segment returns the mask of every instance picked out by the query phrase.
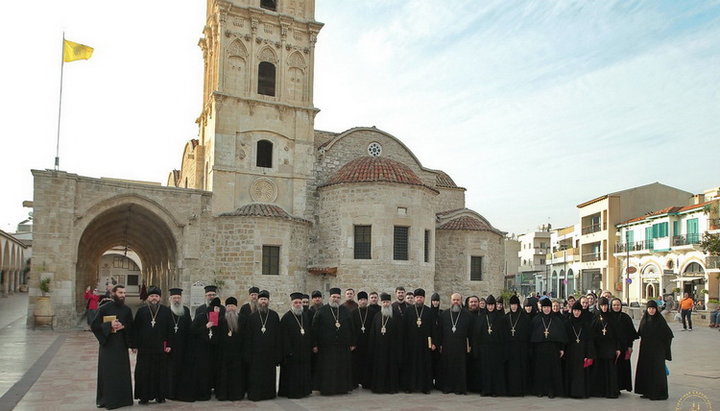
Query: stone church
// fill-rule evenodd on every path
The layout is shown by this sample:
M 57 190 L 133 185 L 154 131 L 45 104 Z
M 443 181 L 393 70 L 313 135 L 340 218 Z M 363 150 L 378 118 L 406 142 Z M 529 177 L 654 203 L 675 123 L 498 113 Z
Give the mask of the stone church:
M 40 277 L 51 277 L 55 286 L 53 301 L 60 326 L 67 326 L 84 310 L 83 289 L 98 282 L 100 260 L 110 252 L 136 255 L 142 281 L 164 287 L 179 286 L 189 291 L 194 284 L 221 282 L 221 296 L 235 295 L 242 301 L 250 285 L 269 289 L 277 307 L 288 307 L 287 294 L 294 291 L 326 290 L 333 286 L 392 292 L 397 285 L 440 292 L 445 305 L 451 292 L 483 294 L 502 291 L 505 235 L 478 213 L 465 207 L 465 190 L 443 171 L 428 169 L 399 138 L 373 127 L 357 127 L 341 132 L 315 131 L 314 120 L 319 111 L 313 104 L 314 49 L 323 24 L 314 20 L 314 0 L 208 0 L 206 26 L 199 44 L 204 58 L 204 87 L 198 137 L 186 143 L 179 170 L 170 171 L 166 187 L 139 182 L 85 177 L 59 171 L 33 170 L 35 223 L 33 268 L 34 296 Z

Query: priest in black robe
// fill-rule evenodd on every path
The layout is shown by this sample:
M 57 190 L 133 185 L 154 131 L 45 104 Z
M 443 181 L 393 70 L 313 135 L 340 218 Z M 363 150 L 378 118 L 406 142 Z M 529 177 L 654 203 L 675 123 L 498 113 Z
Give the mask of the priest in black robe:
M 360 291 L 357 296 L 358 298 L 358 309 L 352 312 L 351 315 L 353 325 L 354 333 L 357 337 L 355 342 L 356 347 L 352 354 L 353 387 L 361 385 L 368 390 L 370 387 L 370 375 L 369 370 L 370 360 L 368 356 L 368 349 L 370 330 L 372 322 L 376 312 L 368 306 L 368 294 L 364 291 Z
M 436 348 L 432 354 L 433 383 L 433 388 L 439 389 L 440 362 L 441 354 L 439 348 L 439 340 L 435 340 Z M 441 310 L 440 309 L 440 295 L 435 291 L 431 296 L 430 308 L 433 315 L 433 325 L 439 339 L 438 323 Z
M 256 310 L 258 297 L 260 291 L 258 287 L 254 286 L 249 288 L 248 293 L 249 298 L 248 302 L 242 305 L 240 309 L 240 314 L 247 317 Z
M 168 353 L 167 366 L 167 379 L 166 398 L 173 400 L 177 398 L 177 392 L 185 390 L 188 388 L 181 385 L 182 375 L 192 372 L 189 368 L 191 364 L 189 358 L 188 342 L 190 331 L 190 326 L 192 321 L 189 308 L 182 304 L 182 288 L 170 288 L 170 319 L 172 323 L 172 331 L 169 336 L 169 345 L 173 349 Z
M 195 311 L 194 319 L 199 315 L 206 315 L 210 308 L 211 303 L 214 299 L 218 297 L 217 286 L 213 285 L 209 285 L 204 287 L 205 295 L 205 303 L 197 307 Z M 221 315 L 224 315 L 225 308 L 220 304 L 220 311 Z
M 152 286 L 148 289 L 145 304 L 138 309 L 135 316 L 133 328 L 135 334 L 133 350 L 137 352 L 137 357 L 135 369 L 135 398 L 139 400 L 139 404 L 146 404 L 153 399 L 158 403 L 164 403 L 166 398 L 167 364 L 167 354 L 172 351 L 168 341 L 173 329 L 169 308 L 160 303 L 161 291 L 157 286 Z
M 248 367 L 247 388 L 247 398 L 252 401 L 260 401 L 275 398 L 277 394 L 276 387 L 276 368 L 280 361 L 281 353 L 280 338 L 281 334 L 279 314 L 269 308 L 270 293 L 266 290 L 261 290 L 258 296 L 257 310 L 248 317 L 245 335 L 245 354 Z
M 462 308 L 462 298 L 460 294 L 456 293 L 451 295 L 451 305 L 450 309 L 440 312 L 438 328 L 441 354 L 440 365 L 440 389 L 445 393 L 467 394 L 467 380 L 466 355 L 471 351 L 468 339 L 471 334 L 474 317 L 466 310 Z
M 215 398 L 220 401 L 234 401 L 241 400 L 245 397 L 246 389 L 246 383 L 245 379 L 246 373 L 243 354 L 244 344 L 243 334 L 247 317 L 240 315 L 235 297 L 228 297 L 225 301 L 226 314 L 219 320 L 218 333 L 217 355 L 215 391 Z
M 530 393 L 530 371 L 531 355 L 530 344 L 531 322 L 529 315 L 521 307 L 519 298 L 514 294 L 509 301 L 509 310 L 505 317 L 506 321 L 505 334 L 505 338 L 507 342 L 507 359 L 505 368 L 507 396 L 523 396 Z
M 419 288 L 414 291 L 415 303 L 407 308 L 403 319 L 405 344 L 404 357 L 402 368 L 403 372 L 403 378 L 401 382 L 401 388 L 407 392 L 416 392 L 429 393 L 433 387 L 433 352 L 437 350 L 438 334 L 434 314 L 430 308 L 424 304 L 425 300 L 425 289 Z
M 404 345 L 402 317 L 396 316 L 391 304 L 391 296 L 383 292 L 380 296 L 381 302 L 381 313 L 374 318 L 370 329 L 369 344 L 370 371 L 371 390 L 375 393 L 395 393 L 399 391 L 400 385 L 400 367 Z
M 590 371 L 591 361 L 595 361 L 596 357 L 593 329 L 582 317 L 583 308 L 580 302 L 575 302 L 571 309 L 571 317 L 567 320 L 566 329 L 568 338 L 564 358 L 564 376 L 565 392 L 568 397 L 581 399 L 590 397 Z
M 640 394 L 645 398 L 652 400 L 668 400 L 668 387 L 665 361 L 672 361 L 671 344 L 674 336 L 666 321 L 658 309 L 656 301 L 650 299 L 647 303 L 646 311 L 639 324 L 638 333 L 640 337 L 640 345 L 636 369 L 635 386 L 635 393 Z
M 392 303 L 392 307 L 398 315 L 403 317 L 405 310 L 409 306 L 405 300 L 405 295 L 406 291 L 403 286 L 398 286 L 395 290 L 396 301 Z
M 621 353 L 617 330 L 614 323 L 610 321 L 609 300 L 603 296 L 598 299 L 598 309 L 596 312 L 593 324 L 593 330 L 595 342 L 596 357 L 591 372 L 591 396 L 610 398 L 617 398 L 619 394 L 616 365 Z
M 563 378 L 562 374 L 561 359 L 564 354 L 564 348 L 567 341 L 567 335 L 563 320 L 552 313 L 552 301 L 548 298 L 540 299 L 541 311 L 533 319 L 531 338 L 531 342 L 533 346 L 533 393 L 538 396 L 547 396 L 551 398 L 564 395 Z
M 132 314 L 130 308 L 125 305 L 125 287 L 119 284 L 112 287 L 111 293 L 113 301 L 100 306 L 91 324 L 91 328 L 99 343 L 98 368 L 96 402 L 98 408 L 114 409 L 120 407 L 133 405 L 133 396 L 129 355 L 129 349 L 133 345 Z
M 628 315 L 622 311 L 622 301 L 616 297 L 611 300 L 611 311 L 609 317 L 609 321 L 613 324 L 616 331 L 621 353 L 617 361 L 618 389 L 632 392 L 631 363 L 630 359 L 632 354 L 634 341 L 639 338 L 632 320 Z
M 212 390 L 215 386 L 215 377 L 217 373 L 218 345 L 220 333 L 219 326 L 219 321 L 224 315 L 220 299 L 216 297 L 210 301 L 209 306 L 197 311 L 190 328 L 190 338 L 189 351 L 191 355 L 189 368 L 190 372 L 186 373 L 182 376 L 181 384 L 184 389 L 177 392 L 176 399 L 182 401 L 207 401 L 211 399 Z M 209 312 L 215 312 L 218 316 L 218 324 L 212 322 Z
M 352 360 L 351 353 L 355 348 L 356 336 L 353 329 L 352 320 L 349 310 L 340 304 L 341 292 L 339 288 L 331 288 L 330 293 L 330 302 L 318 310 L 313 319 L 313 336 L 314 340 L 313 349 L 318 354 L 315 387 L 323 395 L 345 394 L 353 389 L 352 380 Z
M 304 309 L 302 302 L 304 294 L 295 292 L 290 295 L 292 305 L 289 311 L 285 313 L 280 321 L 282 358 L 280 364 L 280 374 L 278 396 L 290 398 L 302 398 L 311 394 L 313 385 L 311 367 L 312 345 L 312 315 L 309 311 Z
M 496 310 L 496 301 L 493 295 L 489 295 L 486 300 L 486 309 L 477 316 L 476 325 L 473 331 L 475 345 L 473 345 L 475 353 L 481 360 L 482 368 L 473 371 L 481 375 L 481 382 L 480 393 L 484 396 L 502 396 L 506 395 L 505 374 L 506 344 L 505 334 L 506 324 L 504 313 Z

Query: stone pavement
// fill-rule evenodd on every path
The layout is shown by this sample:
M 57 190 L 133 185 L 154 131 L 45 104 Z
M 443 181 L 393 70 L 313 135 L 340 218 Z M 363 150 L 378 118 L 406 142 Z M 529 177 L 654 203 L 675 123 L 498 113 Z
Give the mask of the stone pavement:
M 531 397 L 517 398 L 489 398 L 471 394 L 463 396 L 434 392 L 430 395 L 410 394 L 378 395 L 359 390 L 345 396 L 335 397 L 322 397 L 316 394 L 303 400 L 280 399 L 255 403 L 249 401 L 184 403 L 168 401 L 164 404 L 151 404 L 146 408 L 171 410 L 253 408 L 272 410 L 304 410 L 349 409 L 379 410 L 384 409 L 409 410 L 444 410 L 486 407 L 507 410 L 562 410 L 580 407 L 584 410 L 674 410 L 683 395 L 692 391 L 702 392 L 716 408 L 720 407 L 720 353 L 718 349 L 720 334 L 716 329 L 703 328 L 690 332 L 680 332 L 679 324 L 671 324 L 676 336 L 673 342 L 673 361 L 669 363 L 670 400 L 661 402 L 645 400 L 634 394 L 623 393 L 619 399 L 552 399 Z M 49 329 L 30 330 L 25 327 L 25 309 L 27 296 L 22 294 L 0 299 L 0 405 L 0 409 L 35 410 L 94 410 L 97 355 L 97 343 L 92 334 L 84 331 L 54 332 Z M 690 409 L 691 403 L 686 401 L 680 409 Z

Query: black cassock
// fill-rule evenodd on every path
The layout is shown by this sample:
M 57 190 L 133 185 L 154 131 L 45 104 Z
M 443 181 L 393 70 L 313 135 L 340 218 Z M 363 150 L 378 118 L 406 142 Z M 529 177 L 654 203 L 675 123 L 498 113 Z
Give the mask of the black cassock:
M 528 314 L 519 309 L 516 313 L 508 312 L 505 316 L 506 326 L 504 331 L 505 333 L 507 352 L 507 360 L 505 365 L 506 385 L 506 391 L 509 396 L 522 396 L 530 393 L 531 382 L 530 375 L 531 352 L 530 347 L 531 320 Z
M 243 356 L 244 342 L 243 336 L 247 318 L 242 315 L 238 315 L 235 331 L 232 331 L 228 323 L 227 312 L 225 317 L 220 318 L 218 329 L 219 331 L 217 348 L 218 356 L 215 389 L 215 395 L 218 401 L 234 401 L 243 399 L 246 391 L 246 383 L 245 379 L 246 373 Z
M 439 320 L 438 329 L 441 348 L 440 371 L 440 389 L 446 393 L 467 394 L 467 368 L 466 370 L 468 341 L 471 331 L 471 323 L 476 318 L 465 309 L 461 309 L 459 313 L 454 313 L 450 310 L 442 311 L 439 316 Z
M 282 355 L 280 365 L 280 374 L 278 396 L 290 398 L 304 398 L 312 393 L 312 374 L 311 369 L 312 347 L 312 314 L 309 310 L 304 310 L 299 317 L 289 311 L 284 314 L 280 322 Z
M 252 314 L 252 307 L 251 309 L 250 303 L 246 303 L 241 306 L 239 311 L 240 315 L 247 317 L 251 314 Z
M 91 328 L 99 343 L 98 370 L 97 383 L 96 406 L 110 409 L 133 405 L 133 396 L 129 356 L 128 350 L 132 345 L 133 332 L 132 327 L 133 323 L 132 312 L 126 305 L 118 305 L 115 301 L 100 306 L 92 323 Z M 115 333 L 112 332 L 111 322 L 104 322 L 105 316 L 114 316 L 123 324 L 125 328 Z
M 183 373 L 180 384 L 183 389 L 177 392 L 176 399 L 182 401 L 205 401 L 210 400 L 212 391 L 214 387 L 217 364 L 217 347 L 220 333 L 219 326 L 205 327 L 209 320 L 205 309 L 196 311 L 196 315 L 191 324 L 188 348 L 189 352 L 188 359 L 188 372 Z
M 593 328 L 582 318 L 578 318 L 570 317 L 567 321 L 566 328 L 568 340 L 563 358 L 564 360 L 564 374 L 565 392 L 567 396 L 574 398 L 588 398 L 590 394 L 590 388 L 591 375 L 590 368 L 585 367 L 585 358 L 596 360 Z
M 183 306 L 184 315 L 178 317 L 171 310 L 170 315 L 172 330 L 169 337 L 169 345 L 173 348 L 168 355 L 167 366 L 167 399 L 176 399 L 178 392 L 190 388 L 181 385 L 180 382 L 184 373 L 190 373 L 188 355 L 189 355 L 188 342 L 191 322 L 190 311 L 188 307 Z
M 620 345 L 617 336 L 617 332 L 613 323 L 609 321 L 609 313 L 598 310 L 593 323 L 593 330 L 595 342 L 596 358 L 591 370 L 591 384 L 590 395 L 597 397 L 615 398 L 619 397 L 618 380 L 617 382 L 616 351 L 620 351 Z
M 405 347 L 402 368 L 403 378 L 401 382 L 401 389 L 410 392 L 419 392 L 428 393 L 433 389 L 433 356 L 432 344 L 438 345 L 438 333 L 435 319 L 435 315 L 429 307 L 424 305 L 419 309 L 415 304 L 407 308 L 403 318 L 404 328 Z
M 665 369 L 665 361 L 671 361 L 671 343 L 674 336 L 667 323 L 658 310 L 655 315 L 649 316 L 646 311 L 641 320 L 638 330 L 640 338 L 640 345 L 636 369 L 635 388 L 635 393 L 641 394 L 645 397 L 654 400 L 666 400 L 668 396 L 668 390 L 667 377 Z
M 169 339 L 170 335 L 173 331 L 173 323 L 170 317 L 171 312 L 169 308 L 158 303 L 156 307 L 157 311 L 153 312 L 149 304 L 140 307 L 135 316 L 133 328 L 135 333 L 134 346 L 137 350 L 137 359 L 135 369 L 135 398 L 143 401 L 147 401 L 155 399 L 161 401 L 166 398 L 167 378 L 167 354 L 163 351 L 166 345 L 171 347 Z
M 432 354 L 433 385 L 437 389 L 439 389 L 440 383 L 440 367 L 441 355 L 439 347 L 440 346 L 439 335 L 439 318 L 441 311 L 438 306 L 437 308 L 431 306 L 431 312 L 433 316 L 433 321 L 434 325 L 438 338 L 435 342 L 436 346 L 436 350 Z
M 370 362 L 370 372 L 371 390 L 375 393 L 395 393 L 399 391 L 400 385 L 400 368 L 402 357 L 404 340 L 402 318 L 398 318 L 394 314 L 390 317 L 384 317 L 380 314 L 375 316 L 370 330 L 368 355 Z
M 506 341 L 505 337 L 506 329 L 506 320 L 503 312 L 485 310 L 477 316 L 476 323 L 473 332 L 474 336 L 473 355 L 480 357 L 483 368 L 471 371 L 481 374 L 481 387 L 480 392 L 482 395 L 503 396 L 506 394 L 505 378 Z
M 379 309 L 375 309 L 376 305 L 363 308 L 360 307 L 352 312 L 351 316 L 353 324 L 354 334 L 357 336 L 355 344 L 356 348 L 352 353 L 353 387 L 361 385 L 365 388 L 370 388 L 370 375 L 369 368 L 368 347 L 370 331 L 373 319 Z
M 312 345 L 318 348 L 317 366 L 315 387 L 320 391 L 321 395 L 343 394 L 352 390 L 352 360 L 350 347 L 355 344 L 356 338 L 352 325 L 351 315 L 347 308 L 341 305 L 337 308 L 333 308 L 328 305 L 325 305 L 318 310 L 313 319 L 313 337 L 316 342 Z
M 245 330 L 245 355 L 248 368 L 247 378 L 247 395 L 249 400 L 256 401 L 271 399 L 276 397 L 276 368 L 279 363 L 281 354 L 280 339 L 280 320 L 277 312 L 270 310 L 266 313 L 262 313 L 258 310 L 247 317 L 247 324 Z
M 609 316 L 609 321 L 613 324 L 616 331 L 621 353 L 616 366 L 617 370 L 618 390 L 626 390 L 632 392 L 631 363 L 631 359 L 625 359 L 628 350 L 632 349 L 633 343 L 638 337 L 638 335 L 631 318 L 625 313 L 621 311 L 617 312 L 612 311 Z
M 560 351 L 564 349 L 567 339 L 567 335 L 563 319 L 552 313 L 547 315 L 540 312 L 533 319 L 532 325 L 531 342 L 533 346 L 533 391 L 535 395 L 554 397 L 563 395 L 563 381 Z
M 482 388 L 482 373 L 479 371 L 483 369 L 482 358 L 476 351 L 472 351 L 466 355 L 467 371 L 467 387 L 469 392 L 480 393 Z M 477 341 L 478 335 L 475 334 L 477 330 L 475 330 L 480 312 L 485 310 L 479 310 L 472 311 L 468 310 L 468 312 L 471 316 L 472 320 L 471 325 L 471 331 L 468 339 L 471 347 L 477 345 Z

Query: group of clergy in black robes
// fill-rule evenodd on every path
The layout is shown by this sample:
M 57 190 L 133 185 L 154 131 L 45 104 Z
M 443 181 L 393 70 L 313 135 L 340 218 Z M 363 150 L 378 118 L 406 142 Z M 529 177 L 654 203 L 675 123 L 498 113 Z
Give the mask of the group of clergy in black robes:
M 206 303 L 198 307 L 192 320 L 189 309 L 182 305 L 182 289 L 170 289 L 170 307 L 159 304 L 161 292 L 156 286 L 149 289 L 147 302 L 134 316 L 124 304 L 124 289 L 120 285 L 113 291 L 114 302 L 101 307 L 91 327 L 100 342 L 97 405 L 108 409 L 133 404 L 128 347 L 137 351 L 134 397 L 143 405 L 153 400 L 208 401 L 214 393 L 217 400 L 265 400 L 277 397 L 302 398 L 317 390 L 322 395 L 345 394 L 360 386 L 375 393 L 416 392 L 428 393 L 434 388 L 446 393 L 516 396 L 618 397 L 620 390 L 632 390 L 629 364 L 634 339 L 642 337 L 634 391 L 650 399 L 667 399 L 666 360 L 670 360 L 671 331 L 651 300 L 637 332 L 618 299 L 601 298 L 594 314 L 578 301 L 566 315 L 551 310 L 551 299 L 541 299 L 539 313 L 530 301 L 522 308 L 517 295 L 510 298 L 507 314 L 501 301 L 489 295 L 483 307 L 463 307 L 460 294 L 452 294 L 450 309 L 439 311 L 439 295 L 433 294 L 431 306 L 425 305 L 425 290 L 415 289 L 413 303 L 404 302 L 404 288 L 398 287 L 393 304 L 389 294 L 381 293 L 379 306 L 376 293 L 358 292 L 357 303 L 351 298 L 341 304 L 340 288 L 331 288 L 328 304 L 322 304 L 322 292 L 313 292 L 313 306 L 307 306 L 308 295 L 293 293 L 290 297 L 293 306 L 281 317 L 269 307 L 269 291 L 250 288 L 250 301 L 238 309 L 237 299 L 229 297 L 222 306 L 215 286 L 205 287 Z M 276 367 L 280 366 L 279 388 L 276 392 Z

